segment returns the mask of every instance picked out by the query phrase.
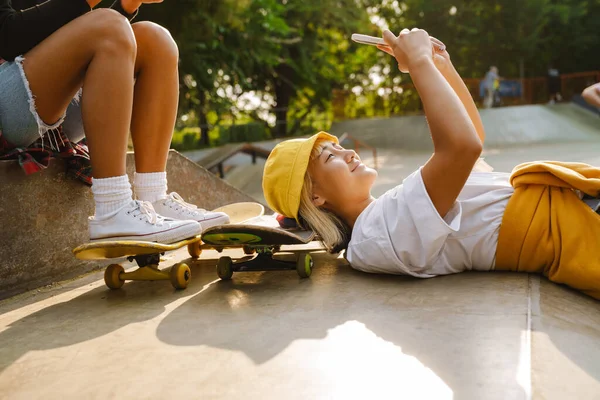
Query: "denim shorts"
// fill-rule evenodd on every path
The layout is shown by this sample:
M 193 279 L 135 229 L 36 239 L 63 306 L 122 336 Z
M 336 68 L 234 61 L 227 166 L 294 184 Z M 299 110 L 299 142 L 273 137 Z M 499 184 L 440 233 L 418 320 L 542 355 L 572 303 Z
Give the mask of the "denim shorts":
M 27 147 L 41 137 L 48 136 L 62 124 L 64 133 L 71 142 L 77 142 L 84 138 L 84 132 L 81 111 L 79 104 L 79 93 L 69 105 L 64 115 L 57 121 L 50 123 L 43 122 L 36 111 L 35 99 L 30 90 L 29 85 L 22 66 L 23 58 L 18 56 L 13 62 L 5 62 L 0 65 L 0 129 L 5 140 L 15 147 Z M 51 137 L 48 142 L 52 143 Z

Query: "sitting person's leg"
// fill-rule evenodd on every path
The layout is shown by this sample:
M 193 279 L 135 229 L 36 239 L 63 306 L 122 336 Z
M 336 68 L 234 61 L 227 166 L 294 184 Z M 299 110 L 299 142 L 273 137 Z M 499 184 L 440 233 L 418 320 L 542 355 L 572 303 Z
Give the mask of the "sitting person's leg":
M 68 106 L 62 127 L 65 135 L 66 135 L 70 142 L 75 143 L 79 142 L 85 138 L 85 132 L 83 124 L 83 119 L 81 109 L 80 100 L 80 96 L 76 96 L 76 97 Z
M 132 193 L 125 169 L 127 142 L 133 102 L 134 66 L 136 55 L 136 42 L 130 24 L 123 16 L 112 10 L 101 9 L 85 14 L 64 26 L 24 55 L 23 70 L 33 96 L 30 100 L 34 105 L 32 109 L 38 121 L 52 124 L 61 120 L 74 96 L 81 87 L 85 88 L 81 100 L 82 117 L 89 148 L 94 178 L 92 188 L 96 205 L 96 215 L 90 219 L 90 239 L 139 239 L 164 242 L 176 241 L 198 234 L 201 226 L 195 221 L 166 221 L 155 214 L 152 208 L 132 199 Z
M 135 83 L 131 129 L 135 153 L 136 174 L 134 180 L 134 188 L 137 199 L 151 202 L 158 213 L 167 217 L 177 219 L 193 219 L 199 222 L 204 228 L 229 222 L 229 217 L 223 213 L 212 213 L 185 202 L 175 193 L 167 194 L 166 164 L 177 113 L 179 90 L 178 63 L 178 50 L 176 44 L 167 30 L 151 22 L 140 22 L 132 25 L 137 44 L 137 55 L 135 63 Z

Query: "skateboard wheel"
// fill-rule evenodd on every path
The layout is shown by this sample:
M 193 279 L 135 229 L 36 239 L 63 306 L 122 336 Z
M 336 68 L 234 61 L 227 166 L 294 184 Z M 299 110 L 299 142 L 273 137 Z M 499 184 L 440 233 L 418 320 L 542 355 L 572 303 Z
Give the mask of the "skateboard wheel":
M 220 279 L 224 280 L 228 280 L 232 278 L 233 272 L 232 267 L 233 263 L 231 258 L 229 257 L 221 257 L 218 262 L 217 267 L 217 273 Z
M 308 278 L 311 274 L 314 263 L 310 254 L 308 253 L 301 253 L 298 257 L 296 265 L 296 270 L 298 274 L 301 278 Z
M 199 258 L 202 252 L 201 245 L 201 243 L 202 242 L 198 241 L 187 245 L 189 255 L 193 258 Z
M 244 247 L 243 245 L 243 250 L 244 254 L 249 255 L 251 255 L 255 253 L 256 251 L 255 249 L 251 248 L 250 247 L 245 245 Z
M 120 278 L 120 274 L 124 272 L 124 270 L 122 266 L 118 264 L 111 264 L 106 268 L 104 276 L 104 280 L 106 285 L 111 289 L 118 289 L 122 287 L 125 281 Z
M 172 286 L 176 289 L 185 289 L 188 285 L 191 279 L 191 271 L 187 264 L 181 263 L 182 264 L 177 264 L 172 267 L 170 271 L 170 279 Z

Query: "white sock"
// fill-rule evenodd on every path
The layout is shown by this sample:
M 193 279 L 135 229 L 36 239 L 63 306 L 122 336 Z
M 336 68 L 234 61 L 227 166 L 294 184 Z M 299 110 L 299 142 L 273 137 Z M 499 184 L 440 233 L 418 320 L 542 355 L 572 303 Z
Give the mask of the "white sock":
M 92 192 L 94 197 L 96 210 L 95 211 L 95 218 L 101 218 L 110 215 L 133 201 L 131 187 L 127 174 L 121 176 L 97 179 L 93 177 L 92 182 Z
M 163 199 L 167 197 L 167 185 L 166 172 L 142 173 L 135 172 L 134 175 L 133 185 L 137 200 L 154 202 L 160 199 Z

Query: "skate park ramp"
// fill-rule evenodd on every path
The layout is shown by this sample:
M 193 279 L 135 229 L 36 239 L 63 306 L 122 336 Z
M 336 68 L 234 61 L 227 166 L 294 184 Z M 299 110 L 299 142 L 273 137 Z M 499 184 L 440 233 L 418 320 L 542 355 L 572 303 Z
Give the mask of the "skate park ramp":
M 552 143 L 576 141 L 597 140 L 600 123 L 599 116 L 575 104 L 569 103 L 554 105 L 531 105 L 479 110 L 486 132 L 486 147 L 498 147 L 545 143 Z M 346 132 L 358 139 L 379 149 L 400 149 L 410 151 L 431 151 L 433 148 L 428 127 L 424 116 L 409 116 L 403 117 L 379 118 L 343 121 L 334 124 L 330 131 L 338 137 Z

